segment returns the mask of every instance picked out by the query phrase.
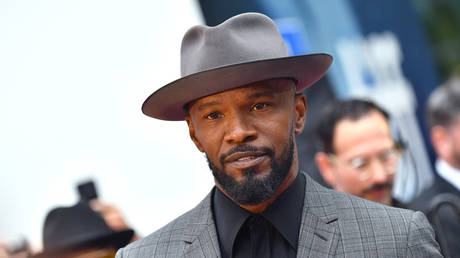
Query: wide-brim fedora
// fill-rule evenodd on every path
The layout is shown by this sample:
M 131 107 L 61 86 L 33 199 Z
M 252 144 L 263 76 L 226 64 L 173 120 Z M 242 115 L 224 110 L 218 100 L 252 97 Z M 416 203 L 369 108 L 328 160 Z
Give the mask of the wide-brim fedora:
M 296 91 L 300 92 L 313 84 L 326 73 L 332 62 L 332 57 L 327 54 L 313 54 L 293 56 L 288 56 L 288 52 L 282 37 L 275 24 L 269 17 L 259 13 L 244 13 L 233 17 L 214 27 L 200 25 L 190 28 L 183 37 L 181 48 L 181 78 L 170 83 L 158 89 L 146 99 L 142 106 L 143 113 L 151 117 L 163 120 L 177 121 L 184 120 L 186 115 L 185 105 L 200 98 L 260 81 L 277 78 L 292 78 L 296 83 Z
M 101 215 L 90 208 L 87 202 L 80 202 L 75 205 L 70 207 L 59 207 L 52 210 L 47 214 L 44 225 L 43 232 L 43 241 L 44 251 L 33 256 L 33 258 L 54 258 L 61 257 L 70 252 L 79 251 L 88 248 L 111 247 L 118 249 L 127 245 L 131 240 L 134 234 L 133 230 L 129 229 L 121 231 L 114 231 L 107 225 Z

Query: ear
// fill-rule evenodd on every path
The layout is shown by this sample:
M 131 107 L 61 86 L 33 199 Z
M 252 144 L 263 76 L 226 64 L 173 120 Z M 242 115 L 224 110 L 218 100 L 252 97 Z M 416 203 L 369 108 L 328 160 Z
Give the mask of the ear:
M 323 152 L 318 152 L 315 156 L 315 161 L 318 168 L 323 178 L 328 184 L 334 188 L 336 184 L 336 178 L 334 172 L 334 166 L 331 161 L 327 154 Z
M 451 150 L 452 143 L 450 139 L 449 140 L 449 135 L 446 128 L 445 128 L 441 126 L 435 126 L 431 129 L 430 134 L 430 136 L 432 144 L 438 156 L 444 159 L 448 156 Z
M 189 134 L 191 139 L 200 152 L 204 152 L 204 148 L 203 147 L 196 136 L 196 134 L 192 119 L 191 118 L 188 114 L 185 118 L 189 129 Z
M 305 126 L 307 109 L 306 98 L 304 94 L 299 94 L 295 96 L 295 115 L 296 113 L 294 124 L 294 133 L 298 135 L 302 133 Z

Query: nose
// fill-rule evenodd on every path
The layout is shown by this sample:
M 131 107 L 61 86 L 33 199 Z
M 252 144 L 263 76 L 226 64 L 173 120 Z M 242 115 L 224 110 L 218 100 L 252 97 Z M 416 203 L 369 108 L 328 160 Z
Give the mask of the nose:
M 388 174 L 387 170 L 384 166 L 381 161 L 377 159 L 373 159 L 373 161 L 371 165 L 372 177 L 374 182 L 377 183 L 385 183 L 388 179 L 389 174 Z
M 226 143 L 233 144 L 239 144 L 248 142 L 257 139 L 257 132 L 251 124 L 243 117 L 239 115 L 233 115 L 232 118 L 227 120 L 226 127 L 226 134 L 224 139 Z

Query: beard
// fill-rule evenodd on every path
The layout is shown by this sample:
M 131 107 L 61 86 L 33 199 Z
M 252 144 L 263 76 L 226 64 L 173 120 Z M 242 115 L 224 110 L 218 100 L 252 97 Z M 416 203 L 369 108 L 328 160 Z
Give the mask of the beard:
M 222 187 L 229 196 L 236 202 L 243 205 L 251 205 L 258 204 L 271 198 L 276 192 L 288 174 L 292 165 L 294 150 L 294 144 L 292 134 L 291 135 L 289 141 L 284 147 L 282 151 L 282 155 L 279 159 L 275 159 L 275 155 L 272 149 L 265 147 L 255 147 L 250 145 L 238 146 L 232 149 L 226 154 L 222 155 L 220 158 L 220 163 L 224 165 L 223 161 L 227 155 L 237 152 L 252 151 L 263 151 L 271 160 L 270 165 L 271 171 L 266 177 L 257 177 L 257 173 L 258 165 L 242 171 L 246 174 L 245 175 L 241 182 L 237 182 L 233 177 L 228 175 L 225 171 L 225 167 L 223 165 L 223 169 L 219 169 L 206 155 L 209 167 L 211 170 L 215 179 Z

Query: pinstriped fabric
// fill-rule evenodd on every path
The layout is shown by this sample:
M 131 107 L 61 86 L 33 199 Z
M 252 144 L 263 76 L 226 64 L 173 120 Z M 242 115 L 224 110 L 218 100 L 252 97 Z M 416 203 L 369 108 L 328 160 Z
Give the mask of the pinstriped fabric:
M 330 257 L 330 254 L 335 252 L 339 236 L 336 225 L 337 219 L 337 215 L 333 206 L 333 200 L 328 190 L 315 182 L 304 174 L 300 174 L 306 177 L 306 192 L 304 201 L 304 205 L 298 244 L 297 257 Z
M 431 228 L 425 226 L 427 220 L 425 216 L 421 212 L 413 213 L 412 218 L 410 224 L 410 233 L 407 242 L 408 246 L 407 251 L 407 257 L 414 257 L 412 258 L 421 257 L 430 257 L 435 250 L 435 246 L 439 249 L 435 243 L 431 245 L 427 245 L 427 239 L 422 237 L 432 232 Z M 434 240 L 431 241 L 434 242 Z
M 304 173 L 299 174 L 306 177 L 306 191 L 297 251 L 297 257 L 385 257 L 442 257 L 437 244 L 434 239 L 433 231 L 425 217 L 422 213 L 385 206 L 325 188 L 315 182 Z M 219 245 L 211 207 L 211 200 L 212 192 L 196 207 L 147 237 L 137 241 L 118 251 L 117 258 L 179 257 L 190 257 L 194 258 L 203 257 L 220 257 Z
M 347 194 L 325 189 L 330 192 L 331 198 L 321 198 L 323 201 L 333 199 L 333 206 L 324 205 L 333 209 L 338 217 L 336 224 L 340 233 L 340 237 L 334 254 L 329 250 L 327 257 L 436 257 L 442 257 L 439 251 L 439 247 L 434 238 L 434 232 L 423 214 L 407 210 L 386 206 L 372 202 Z M 317 185 L 317 183 L 307 177 L 311 184 Z M 316 213 L 322 209 L 315 209 Z M 304 206 L 310 206 L 306 202 Z

